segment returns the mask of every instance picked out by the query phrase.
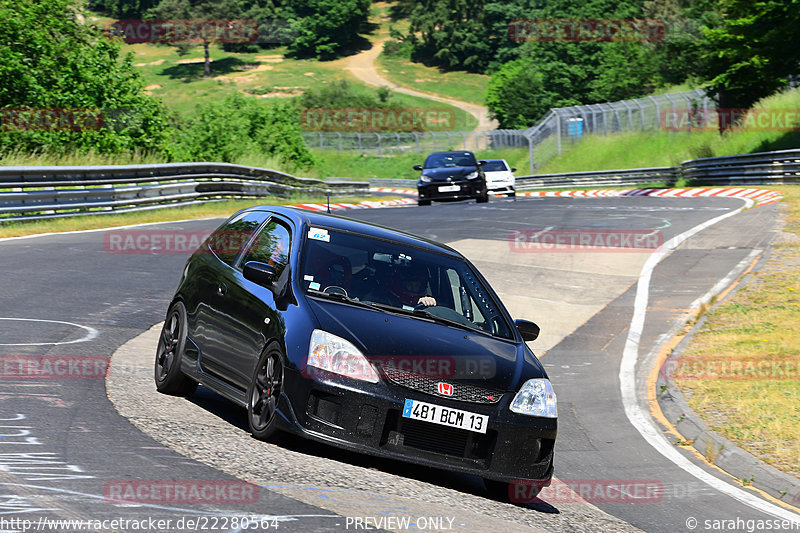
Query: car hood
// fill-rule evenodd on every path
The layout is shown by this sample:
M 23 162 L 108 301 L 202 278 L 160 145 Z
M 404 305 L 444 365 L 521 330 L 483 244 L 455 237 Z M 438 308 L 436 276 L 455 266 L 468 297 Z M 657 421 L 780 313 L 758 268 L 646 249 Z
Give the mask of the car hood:
M 487 335 L 407 316 L 358 307 L 344 303 L 308 298 L 309 304 L 318 321 L 319 328 L 350 341 L 379 368 L 400 369 L 436 379 L 468 383 L 500 391 L 517 391 L 521 383 L 528 379 L 547 377 L 543 367 L 525 344 L 494 338 Z
M 422 176 L 428 177 L 433 181 L 447 181 L 448 178 L 457 179 L 462 179 L 471 173 L 476 171 L 476 167 L 467 166 L 467 167 L 460 166 L 458 167 L 434 168 L 428 169 L 423 169 Z
M 514 175 L 508 171 L 485 171 L 486 181 L 503 181 L 510 180 L 514 179 Z

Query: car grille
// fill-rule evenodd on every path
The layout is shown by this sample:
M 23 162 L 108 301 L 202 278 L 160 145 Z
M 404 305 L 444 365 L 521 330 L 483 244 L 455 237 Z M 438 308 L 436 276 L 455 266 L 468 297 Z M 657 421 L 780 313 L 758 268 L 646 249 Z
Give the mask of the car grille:
M 426 451 L 459 457 L 464 457 L 468 439 L 468 432 L 462 429 L 452 428 L 412 420 L 404 421 L 402 428 L 404 438 L 404 445 Z
M 453 383 L 392 368 L 383 368 L 384 375 L 390 382 L 399 386 L 435 396 L 464 402 L 484 404 L 497 404 L 502 397 L 503 392 L 457 382 Z M 449 396 L 438 392 L 438 383 L 447 383 L 453 386 L 453 394 Z

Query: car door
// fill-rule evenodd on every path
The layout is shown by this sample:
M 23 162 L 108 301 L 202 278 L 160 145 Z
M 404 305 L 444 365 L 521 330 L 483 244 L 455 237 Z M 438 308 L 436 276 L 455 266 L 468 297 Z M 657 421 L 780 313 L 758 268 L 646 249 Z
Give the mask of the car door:
M 217 310 L 220 337 L 219 350 L 209 354 L 209 364 L 228 381 L 240 388 L 246 389 L 258 359 L 268 340 L 273 337 L 281 338 L 283 334 L 283 323 L 276 306 L 275 296 L 272 290 L 245 279 L 243 275 L 243 265 L 250 261 L 256 261 L 274 266 L 276 270 L 276 285 L 287 283 L 291 236 L 290 224 L 273 214 L 259 229 L 221 281 L 226 285 L 218 298 Z
M 236 259 L 257 230 L 269 217 L 269 213 L 260 211 L 250 211 L 237 214 L 217 229 L 192 257 L 190 268 L 189 285 L 185 286 L 184 296 L 192 339 L 199 349 L 199 362 L 201 370 L 224 376 L 224 369 L 217 368 L 213 362 L 219 359 L 218 353 L 224 350 L 226 343 L 221 321 L 225 314 L 219 309 L 224 301 L 222 297 L 229 283 Z

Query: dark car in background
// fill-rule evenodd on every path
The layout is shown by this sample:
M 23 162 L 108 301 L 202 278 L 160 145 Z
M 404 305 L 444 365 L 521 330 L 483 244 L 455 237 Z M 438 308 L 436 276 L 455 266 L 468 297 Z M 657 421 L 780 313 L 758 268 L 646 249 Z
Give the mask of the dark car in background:
M 485 174 L 481 167 L 484 162 L 477 160 L 471 151 L 444 151 L 429 154 L 423 165 L 416 165 L 412 168 L 421 172 L 418 184 L 418 205 L 430 205 L 431 201 L 445 201 L 469 199 L 474 199 L 480 203 L 488 201 L 488 193 Z
M 519 481 L 540 488 L 550 483 L 557 426 L 556 397 L 543 366 L 524 342 L 536 339 L 540 329 L 532 322 L 512 319 L 489 284 L 467 259 L 447 246 L 383 227 L 335 216 L 275 206 L 259 206 L 239 212 L 219 227 L 188 260 L 167 314 L 156 352 L 154 375 L 158 392 L 190 396 L 199 382 L 246 409 L 251 434 L 264 440 L 279 429 L 340 448 L 483 477 L 491 491 L 508 491 L 510 482 Z

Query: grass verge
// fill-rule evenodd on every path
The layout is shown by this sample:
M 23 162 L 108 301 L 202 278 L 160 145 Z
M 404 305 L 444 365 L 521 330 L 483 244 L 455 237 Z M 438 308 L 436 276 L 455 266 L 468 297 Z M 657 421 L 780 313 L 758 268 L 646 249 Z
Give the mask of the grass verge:
M 391 81 L 399 85 L 422 92 L 433 94 L 480 105 L 485 105 L 485 97 L 490 77 L 486 75 L 457 71 L 448 72 L 432 67 L 413 62 L 401 56 L 390 56 L 382 53 L 378 56 L 377 65 L 380 73 Z
M 304 203 L 326 203 L 326 197 L 304 196 L 296 196 L 288 198 L 273 197 L 258 199 L 229 200 L 179 207 L 159 209 L 150 211 L 112 214 L 78 216 L 67 218 L 10 222 L 0 222 L 0 238 L 16 237 L 44 233 L 51 233 L 97 229 L 138 224 L 216 217 L 225 218 L 237 211 L 248 207 L 267 204 L 276 205 L 290 205 Z M 357 203 L 370 200 L 375 201 L 388 199 L 385 197 L 343 197 L 330 199 L 332 203 Z
M 800 131 L 779 131 L 780 125 L 772 131 L 757 128 L 734 130 L 721 135 L 715 131 L 693 131 L 671 132 L 666 131 L 628 132 L 605 136 L 599 135 L 587 135 L 579 142 L 562 141 L 561 154 L 556 154 L 555 142 L 550 138 L 535 149 L 534 161 L 547 161 L 537 169 L 537 173 L 551 173 L 665 166 L 675 166 L 689 159 L 788 149 L 800 147 Z M 796 88 L 762 99 L 752 107 L 766 112 L 765 116 L 769 117 L 769 110 L 775 110 L 775 118 L 787 119 L 787 111 L 800 108 L 800 89 Z
M 679 361 L 677 382 L 691 407 L 717 432 L 769 464 L 800 478 L 800 339 L 800 203 L 800 186 L 778 186 L 769 188 L 781 191 L 784 196 L 781 206 L 786 222 L 780 242 L 774 249 L 764 267 L 759 271 L 728 300 L 708 312 L 705 324 L 693 337 Z M 711 371 L 718 375 L 712 378 Z

